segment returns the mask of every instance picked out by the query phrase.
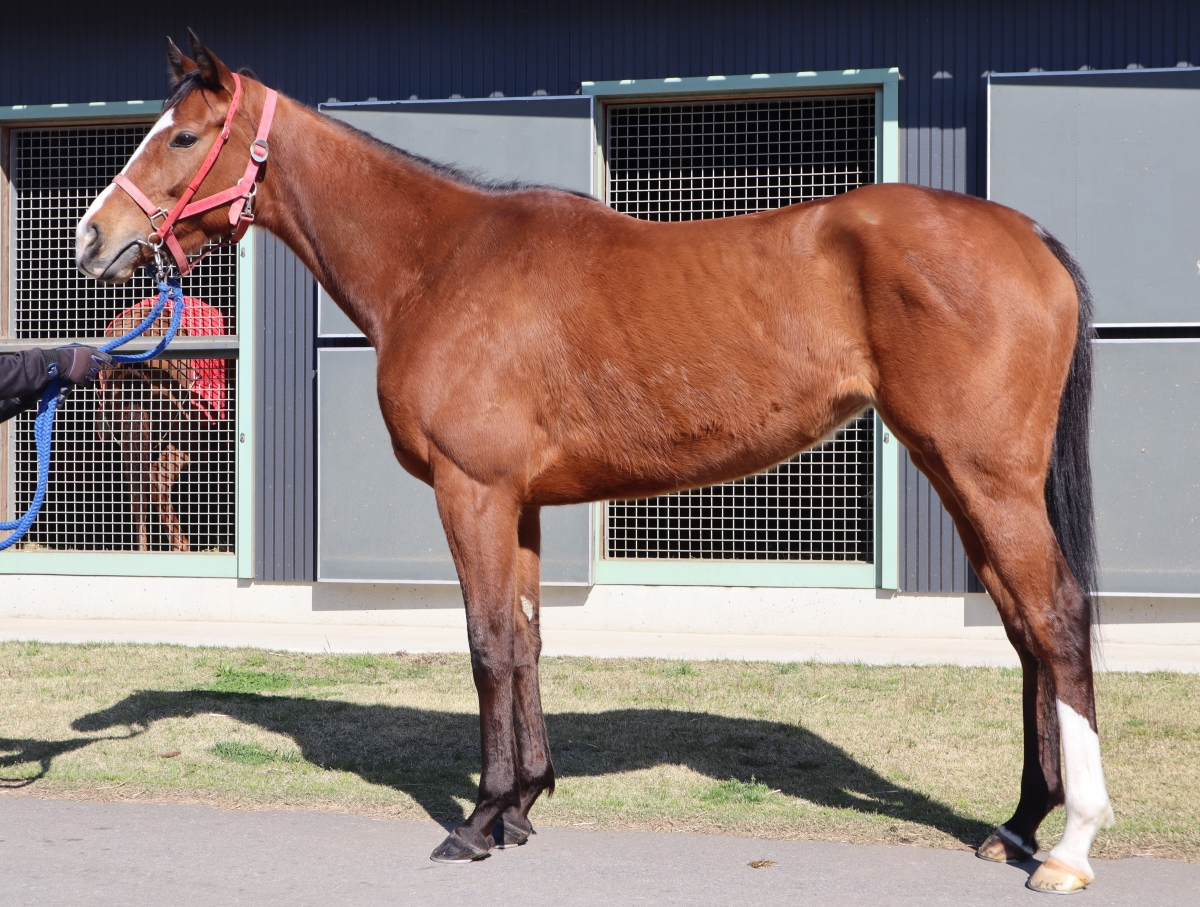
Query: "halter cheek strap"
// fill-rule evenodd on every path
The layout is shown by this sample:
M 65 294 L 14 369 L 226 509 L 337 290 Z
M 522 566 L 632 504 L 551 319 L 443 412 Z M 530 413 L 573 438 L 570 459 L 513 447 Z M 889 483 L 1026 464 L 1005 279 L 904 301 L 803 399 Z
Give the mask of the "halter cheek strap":
M 263 176 L 262 168 L 269 156 L 268 139 L 278 96 L 275 90 L 268 88 L 257 133 L 249 148 L 249 160 L 243 175 L 234 186 L 198 201 L 191 200 L 214 165 L 231 134 L 231 126 L 241 100 L 242 88 L 240 75 L 233 73 L 234 92 L 221 132 L 202 164 L 180 198 L 169 211 L 155 204 L 130 180 L 122 173 L 113 178 L 113 183 L 125 191 L 146 214 L 155 230 L 147 238 L 146 243 L 157 252 L 165 245 L 177 265 L 181 276 L 186 276 L 200 261 L 217 248 L 237 243 L 253 221 L 252 201 Z M 174 226 L 179 221 L 221 206 L 230 204 L 228 219 L 233 232 L 228 239 L 194 259 L 188 258 L 174 233 Z

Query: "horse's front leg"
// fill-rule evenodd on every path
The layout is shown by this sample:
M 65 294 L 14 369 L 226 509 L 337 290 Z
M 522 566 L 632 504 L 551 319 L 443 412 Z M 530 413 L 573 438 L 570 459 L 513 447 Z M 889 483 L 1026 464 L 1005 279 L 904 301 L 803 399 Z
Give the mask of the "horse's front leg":
M 492 830 L 503 813 L 520 802 L 515 760 L 513 677 L 514 663 L 514 618 L 518 597 L 518 499 L 511 489 L 479 484 L 443 458 L 433 464 L 434 487 L 439 511 L 460 580 L 465 605 L 473 674 L 479 697 L 482 765 L 477 804 L 469 818 L 457 827 L 430 856 L 437 862 L 460 862 L 485 858 L 493 843 Z
M 183 531 L 181 522 L 171 501 L 171 494 L 181 474 L 189 466 L 190 459 L 187 453 L 173 444 L 167 444 L 152 466 L 151 495 L 152 502 L 159 512 L 159 519 L 167 533 L 171 551 L 185 553 L 190 551 L 190 543 Z
M 137 550 L 143 552 L 150 551 L 149 526 L 149 486 L 151 446 L 149 415 L 145 410 L 134 406 L 118 406 L 114 405 L 116 430 L 115 435 L 120 446 L 122 463 L 129 482 L 131 516 L 137 541 Z
M 524 844 L 533 830 L 528 817 L 531 808 L 543 791 L 554 792 L 555 776 L 540 698 L 538 666 L 541 650 L 540 627 L 540 508 L 528 507 L 522 510 L 519 523 L 518 578 L 518 606 L 514 614 L 514 720 L 519 802 L 503 813 L 503 842 L 505 846 Z

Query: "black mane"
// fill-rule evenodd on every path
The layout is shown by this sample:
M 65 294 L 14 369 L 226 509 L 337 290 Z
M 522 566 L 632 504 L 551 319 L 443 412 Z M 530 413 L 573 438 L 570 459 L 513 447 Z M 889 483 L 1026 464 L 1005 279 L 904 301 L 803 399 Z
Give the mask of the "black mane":
M 204 86 L 203 79 L 199 70 L 192 70 L 181 77 L 171 88 L 163 104 L 162 113 L 176 106 L 193 91 Z M 249 68 L 243 68 L 238 70 L 239 75 L 258 80 L 256 76 Z
M 181 77 L 172 87 L 163 103 L 162 113 L 176 106 L 193 91 L 203 85 L 203 79 L 198 70 L 192 70 Z
M 540 189 L 562 192 L 582 198 L 595 201 L 595 197 L 587 193 L 521 181 L 490 180 L 474 173 L 409 152 L 385 142 L 366 132 L 330 116 L 332 122 L 390 155 L 421 165 L 436 174 L 473 189 L 494 194 L 501 194 Z M 184 74 L 171 89 L 163 103 L 163 112 L 175 107 L 194 91 L 204 86 L 203 79 L 197 69 Z M 255 79 L 254 74 L 248 69 L 240 69 L 239 74 Z
M 332 122 L 388 154 L 419 165 L 438 175 L 470 188 L 493 194 L 502 194 L 532 190 L 549 190 L 595 201 L 594 195 L 569 189 L 517 180 L 492 180 L 454 166 L 433 160 L 387 143 L 366 132 L 340 120 L 330 117 Z

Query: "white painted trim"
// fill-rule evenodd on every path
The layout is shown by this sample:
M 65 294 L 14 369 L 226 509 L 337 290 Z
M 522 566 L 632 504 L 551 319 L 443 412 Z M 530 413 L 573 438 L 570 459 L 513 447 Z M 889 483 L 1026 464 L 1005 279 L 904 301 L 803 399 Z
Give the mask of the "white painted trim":
M 1151 598 L 1174 599 L 1200 599 L 1200 593 L 1175 593 L 1153 592 L 1114 592 L 1103 591 L 1092 593 L 1094 597 L 1101 598 Z
M 1095 322 L 1093 327 L 1100 328 L 1200 328 L 1200 322 L 1137 322 L 1131 323 L 1109 322 Z
M 1200 343 L 1200 338 L 1095 338 L 1092 342 L 1096 344 L 1156 344 L 1173 343 L 1177 344 L 1184 343 Z
M 1027 78 L 1056 77 L 1068 76 L 1073 77 L 1084 77 L 1112 75 L 1129 75 L 1134 72 L 1139 74 L 1154 73 L 1174 73 L 1194 71 L 1200 67 L 1174 67 L 1127 69 L 1099 69 L 1050 71 L 1004 72 L 989 73 L 989 82 L 992 77 L 1004 80 Z

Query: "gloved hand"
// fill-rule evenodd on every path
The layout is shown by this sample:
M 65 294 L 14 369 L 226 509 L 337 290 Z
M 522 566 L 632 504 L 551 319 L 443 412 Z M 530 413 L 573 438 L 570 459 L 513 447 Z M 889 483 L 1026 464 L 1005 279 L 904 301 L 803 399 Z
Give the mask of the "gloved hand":
M 74 384 L 89 384 L 97 378 L 100 371 L 113 365 L 112 356 L 94 348 L 77 344 L 71 344 L 53 350 L 53 356 L 48 363 L 48 370 L 52 377 Z

